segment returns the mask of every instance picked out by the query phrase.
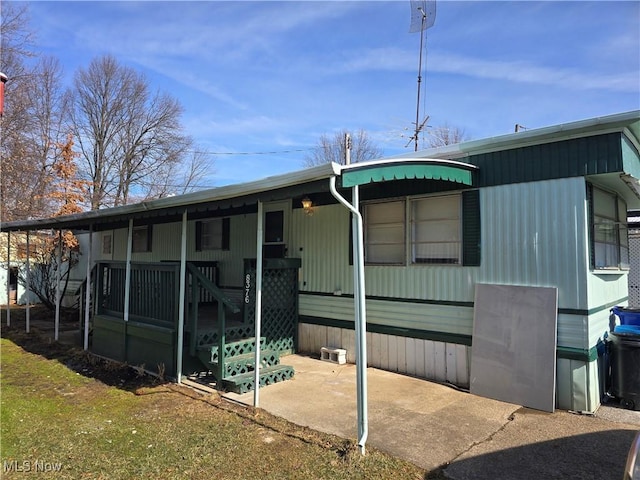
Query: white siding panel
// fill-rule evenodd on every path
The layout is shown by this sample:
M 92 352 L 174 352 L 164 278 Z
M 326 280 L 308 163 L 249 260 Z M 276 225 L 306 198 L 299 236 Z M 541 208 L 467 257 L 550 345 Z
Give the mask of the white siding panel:
M 425 340 L 425 378 L 436 379 L 436 371 L 435 348 L 435 342 L 430 340 Z
M 382 335 L 378 333 L 371 333 L 371 342 L 369 346 L 368 353 L 369 365 L 380 368 L 385 369 L 382 365 L 381 353 L 382 351 Z
M 446 381 L 454 384 L 458 384 L 458 380 L 457 375 L 458 371 L 457 364 L 457 359 L 456 357 L 457 351 L 454 344 L 446 343 L 445 346 Z
M 230 250 L 226 251 L 221 250 L 195 251 L 195 221 L 189 221 L 187 231 L 187 259 L 191 261 L 215 261 L 219 262 L 221 285 L 227 287 L 239 287 L 243 286 L 244 258 L 255 258 L 256 232 L 256 214 L 249 214 L 231 217 L 230 224 Z M 132 260 L 145 262 L 180 261 L 181 227 L 181 222 L 164 224 L 153 225 L 152 238 L 152 252 L 133 253 Z M 113 259 L 122 261 L 126 260 L 128 229 L 113 230 Z
M 415 370 L 415 375 L 419 377 L 425 377 L 426 373 L 425 366 L 425 340 L 421 339 L 415 339 L 415 363 L 416 361 Z
M 406 349 L 406 337 L 394 336 L 397 344 L 397 357 L 398 361 L 397 366 L 398 371 L 403 373 L 407 372 Z
M 483 265 L 478 280 L 487 283 L 518 284 L 528 286 L 554 286 L 558 288 L 559 308 L 586 308 L 587 303 L 585 279 L 587 274 L 588 256 L 585 183 L 582 177 L 539 182 L 523 183 L 481 189 L 481 205 L 483 249 L 482 253 Z
M 388 370 L 394 372 L 398 372 L 398 346 L 397 337 L 389 335 L 385 335 L 387 342 L 389 355 L 388 362 L 389 360 L 388 366 Z
M 388 335 L 381 335 L 380 344 L 381 342 L 380 363 L 382 369 L 389 370 L 389 354 L 388 339 Z
M 406 365 L 406 373 L 410 375 L 416 375 L 417 368 L 417 364 L 416 339 L 407 337 L 405 339 Z
M 328 327 L 327 332 L 327 342 L 325 346 L 332 348 L 341 348 L 341 335 L 340 328 L 334 327 Z
M 443 382 L 447 380 L 446 375 L 446 349 L 445 345 L 441 342 L 434 342 L 434 364 L 435 374 L 434 378 L 438 381 Z

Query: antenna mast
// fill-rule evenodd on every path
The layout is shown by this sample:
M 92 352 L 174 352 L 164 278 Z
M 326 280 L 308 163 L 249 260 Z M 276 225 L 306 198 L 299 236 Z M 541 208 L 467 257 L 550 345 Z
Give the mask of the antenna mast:
M 411 21 L 409 33 L 420 32 L 420 40 L 419 61 L 417 81 L 417 92 L 416 113 L 415 130 L 412 139 L 414 143 L 414 151 L 418 151 L 419 141 L 419 135 L 429 118 L 427 115 L 424 120 L 420 123 L 420 100 L 422 77 L 422 67 L 423 41 L 426 35 L 426 30 L 434 24 L 436 11 L 435 0 L 411 0 Z

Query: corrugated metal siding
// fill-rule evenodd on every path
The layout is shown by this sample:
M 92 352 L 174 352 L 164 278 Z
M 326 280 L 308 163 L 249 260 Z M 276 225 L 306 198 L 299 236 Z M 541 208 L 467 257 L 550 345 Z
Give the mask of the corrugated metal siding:
M 220 270 L 220 285 L 239 287 L 243 286 L 244 258 L 255 258 L 257 225 L 256 224 L 256 213 L 231 217 L 230 226 L 230 250 L 195 251 L 195 221 L 189 221 L 187 227 L 187 259 L 191 261 L 218 261 Z M 152 252 L 136 253 L 132 254 L 132 261 L 156 262 L 168 260 L 179 261 L 181 245 L 181 223 L 170 223 L 153 225 Z M 120 229 L 113 232 L 114 260 L 126 260 L 127 229 Z
M 469 307 L 442 305 L 428 305 L 415 303 L 367 299 L 367 323 L 408 329 L 425 330 L 466 335 L 472 335 L 473 313 L 473 308 Z M 299 303 L 300 315 L 321 318 L 329 318 L 338 320 L 353 321 L 354 317 L 353 297 L 307 295 L 301 294 Z
M 368 366 L 442 382 L 449 382 L 464 388 L 469 386 L 470 347 L 457 344 L 368 332 L 366 337 Z M 347 362 L 356 363 L 354 330 L 318 325 L 300 324 L 298 335 L 299 342 L 298 351 L 318 354 L 323 346 L 347 349 Z
M 366 266 L 366 292 L 368 296 L 459 302 L 473 302 L 476 282 L 536 286 L 558 287 L 559 308 L 586 310 L 588 305 L 586 282 L 588 259 L 585 183 L 583 177 L 485 188 L 481 190 L 482 242 L 482 266 L 478 268 L 453 266 L 410 266 L 406 267 Z M 352 269 L 348 265 L 348 213 L 340 206 L 318 207 L 313 217 L 294 216 L 293 229 L 296 245 L 304 247 L 300 255 L 303 260 L 301 291 L 352 293 Z M 368 300 L 368 321 L 392 326 L 466 334 L 472 333 L 473 309 L 468 307 L 373 300 Z M 348 320 L 353 319 L 352 298 L 342 297 L 301 295 L 300 315 Z M 586 316 L 561 314 L 558 320 L 558 345 L 567 347 L 589 348 Z
M 470 156 L 465 160 L 480 167 L 478 174 L 478 183 L 479 187 L 555 179 L 615 172 L 622 172 L 621 132 L 574 139 Z
M 349 235 L 350 223 L 348 211 L 340 205 L 332 205 L 315 208 L 313 216 L 306 215 L 300 208 L 292 210 L 291 235 L 291 245 L 288 256 L 301 258 L 300 283 L 300 291 L 308 291 L 332 293 L 339 290 L 345 293 L 353 293 L 353 276 L 352 269 L 349 265 Z
M 640 178 L 640 153 L 627 137 L 623 135 L 622 140 L 622 155 L 624 167 L 625 172 L 632 175 L 636 178 Z
M 587 309 L 587 294 L 585 278 L 587 273 L 588 253 L 585 184 L 583 177 L 486 188 L 481 190 L 483 242 L 483 264 L 477 278 L 478 282 L 488 283 L 558 287 L 558 308 Z
M 366 294 L 370 296 L 458 302 L 473 302 L 476 282 L 515 284 L 533 286 L 558 286 L 560 308 L 587 308 L 586 285 L 576 279 L 585 278 L 587 270 L 586 209 L 585 185 L 583 177 L 486 188 L 481 190 L 482 246 L 482 267 L 438 266 L 366 266 Z M 318 207 L 312 218 L 294 210 L 293 242 L 302 260 L 301 291 L 332 293 L 337 290 L 352 294 L 352 269 L 348 264 L 349 217 L 347 210 L 338 205 Z

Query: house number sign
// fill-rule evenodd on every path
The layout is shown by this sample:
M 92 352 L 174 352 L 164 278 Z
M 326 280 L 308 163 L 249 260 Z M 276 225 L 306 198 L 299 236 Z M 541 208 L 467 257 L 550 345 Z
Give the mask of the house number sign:
M 248 304 L 250 303 L 250 296 L 249 294 L 251 286 L 251 279 L 250 274 L 246 274 L 245 279 L 245 303 Z

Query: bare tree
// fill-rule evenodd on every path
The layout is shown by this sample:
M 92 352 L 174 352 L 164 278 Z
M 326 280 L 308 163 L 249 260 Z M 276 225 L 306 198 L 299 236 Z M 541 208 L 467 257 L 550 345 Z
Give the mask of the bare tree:
M 383 154 L 382 150 L 375 145 L 368 135 L 366 131 L 360 129 L 355 134 L 345 130 L 336 133 L 332 136 L 324 134 L 319 139 L 317 144 L 309 155 L 305 157 L 304 164 L 309 167 L 323 164 L 333 162 L 341 164 L 345 164 L 345 135 L 349 133 L 352 141 L 351 158 L 352 163 L 360 162 L 380 158 Z
M 164 171 L 150 182 L 142 181 L 141 185 L 144 189 L 144 193 L 140 200 L 166 197 L 170 195 L 178 195 L 187 193 L 202 188 L 198 183 L 203 178 L 214 172 L 205 153 L 194 150 L 189 150 L 189 152 L 183 161 L 178 165 L 174 163 L 169 163 L 162 166 L 167 171 Z
M 180 103 L 169 95 L 158 92 L 152 93 L 146 78 L 131 68 L 121 65 L 113 56 L 104 56 L 93 60 L 87 69 L 80 69 L 75 76 L 71 119 L 84 168 L 92 184 L 90 199 L 92 209 L 125 204 L 141 198 L 155 197 L 166 194 L 165 187 L 177 178 L 176 172 L 181 171 L 189 150 L 192 146 L 192 139 L 184 133 L 180 121 L 183 109 Z
M 65 101 L 60 87 L 61 69 L 58 61 L 53 58 L 42 58 L 28 66 L 26 60 L 34 55 L 32 51 L 32 33 L 29 29 L 26 6 L 19 8 L 5 1 L 0 22 L 0 33 L 2 37 L 2 48 L 0 52 L 0 68 L 9 78 L 5 91 L 5 110 L 2 119 L 2 134 L 0 138 L 1 173 L 0 178 L 0 214 L 2 219 L 22 219 L 50 214 L 51 210 L 46 193 L 48 175 L 58 152 L 57 147 L 66 134 L 63 124 Z
M 446 124 L 434 128 L 429 132 L 428 147 L 433 148 L 460 143 L 469 139 L 468 135 L 465 132 L 465 130 L 458 127 L 453 127 Z

